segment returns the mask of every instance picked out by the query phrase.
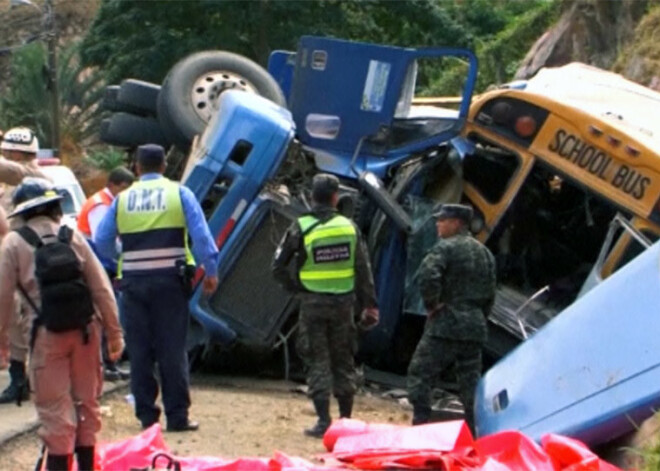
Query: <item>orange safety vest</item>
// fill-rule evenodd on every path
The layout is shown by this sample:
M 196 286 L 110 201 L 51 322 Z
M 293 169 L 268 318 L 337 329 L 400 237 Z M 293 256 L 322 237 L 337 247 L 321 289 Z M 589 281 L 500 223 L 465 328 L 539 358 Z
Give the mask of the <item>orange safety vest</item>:
M 94 195 L 86 200 L 82 207 L 79 215 L 77 221 L 78 230 L 88 237 L 91 237 L 91 229 L 89 223 L 88 216 L 92 209 L 99 205 L 103 205 L 110 206 L 113 201 L 113 197 L 106 188 L 105 188 L 95 193 Z

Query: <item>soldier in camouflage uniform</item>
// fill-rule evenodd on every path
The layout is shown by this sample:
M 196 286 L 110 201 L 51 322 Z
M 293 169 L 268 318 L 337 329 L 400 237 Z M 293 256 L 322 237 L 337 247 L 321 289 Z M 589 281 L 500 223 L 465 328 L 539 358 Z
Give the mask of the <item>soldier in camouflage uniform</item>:
M 446 369 L 455 363 L 461 400 L 465 410 L 465 419 L 474 434 L 474 394 L 482 370 L 482 348 L 487 336 L 487 317 L 494 301 L 496 279 L 494 257 L 486 247 L 468 234 L 467 228 L 472 216 L 472 210 L 468 205 L 446 204 L 436 214 L 439 240 L 423 260 L 419 272 L 420 288 L 428 317 L 424 332 L 409 366 L 407 384 L 410 401 L 414 408 L 413 425 L 429 422 L 431 413 L 431 394 L 434 380 Z
M 273 275 L 286 290 L 298 293 L 300 300 L 299 326 L 297 347 L 307 367 L 308 396 L 312 399 L 318 418 L 317 423 L 304 434 L 321 438 L 331 423 L 329 407 L 331 391 L 338 400 L 340 417 L 350 418 L 356 389 L 355 380 L 354 355 L 357 347 L 357 335 L 353 309 L 356 301 L 364 308 L 359 323 L 362 328 L 374 327 L 378 321 L 378 312 L 372 273 L 359 231 L 351 221 L 336 211 L 339 183 L 336 177 L 325 173 L 314 176 L 312 192 L 313 206 L 311 213 L 302 216 L 289 228 L 275 254 L 272 266 Z M 291 262 L 295 263 L 294 275 L 289 269 Z

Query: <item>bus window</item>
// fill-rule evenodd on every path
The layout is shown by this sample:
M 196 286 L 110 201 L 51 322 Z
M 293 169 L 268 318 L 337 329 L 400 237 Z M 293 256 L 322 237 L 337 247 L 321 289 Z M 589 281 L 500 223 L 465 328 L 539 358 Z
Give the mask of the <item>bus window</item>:
M 506 191 L 513 176 L 520 166 L 520 158 L 513 152 L 489 143 L 477 142 L 474 152 L 470 155 L 466 155 L 463 161 L 463 170 L 464 180 L 474 186 L 489 203 L 498 203 Z M 475 138 L 470 135 L 471 140 Z
M 659 238 L 658 232 L 648 227 L 635 227 L 639 223 L 639 219 L 628 220 L 628 217 L 617 213 L 609 224 L 609 229 L 601 245 L 600 252 L 592 270 L 585 280 L 580 292 L 579 296 L 583 295 L 599 284 L 606 278 L 627 264 Z
M 647 247 L 628 233 L 623 228 L 619 228 L 614 238 L 615 241 L 618 241 L 609 254 L 607 260 L 603 265 L 601 272 L 602 279 L 614 273 L 631 261 L 645 250 Z M 660 237 L 657 233 L 647 228 L 638 231 L 652 244 L 657 241 Z
M 536 163 L 486 243 L 497 258 L 498 282 L 518 293 L 525 299 L 545 286 L 550 287 L 546 303 L 559 311 L 574 301 L 599 255 L 599 249 L 608 231 L 609 224 L 617 211 L 612 205 L 589 194 L 569 180 L 563 179 L 548 167 Z
M 627 245 L 621 257 L 617 261 L 614 267 L 615 272 L 622 267 L 631 261 L 640 254 L 646 249 L 643 245 L 635 240 L 631 240 Z M 641 232 L 647 239 L 653 243 L 657 241 L 659 238 L 658 234 L 655 233 L 647 229 L 648 230 L 642 230 Z

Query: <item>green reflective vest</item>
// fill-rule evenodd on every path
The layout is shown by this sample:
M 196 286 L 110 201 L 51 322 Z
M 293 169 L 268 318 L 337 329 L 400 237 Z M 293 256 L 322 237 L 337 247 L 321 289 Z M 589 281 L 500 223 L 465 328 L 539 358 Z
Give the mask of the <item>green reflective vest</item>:
M 311 215 L 307 215 L 297 219 L 300 226 L 307 258 L 299 273 L 301 284 L 310 292 L 337 294 L 353 292 L 355 284 L 355 252 L 357 241 L 357 236 L 355 227 L 350 220 L 343 216 L 337 215 L 324 223 L 318 223 L 318 219 Z
M 117 196 L 117 227 L 122 243 L 122 251 L 118 265 L 118 277 L 125 275 L 175 274 L 179 272 L 178 264 L 183 261 L 194 266 L 194 260 L 188 245 L 188 237 L 185 218 L 178 184 L 162 177 L 161 178 L 138 181 Z

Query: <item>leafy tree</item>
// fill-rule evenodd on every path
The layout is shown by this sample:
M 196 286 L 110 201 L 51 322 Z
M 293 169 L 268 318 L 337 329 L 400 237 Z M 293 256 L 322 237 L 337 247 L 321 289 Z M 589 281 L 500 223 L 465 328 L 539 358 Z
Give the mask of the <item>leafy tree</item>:
M 93 149 L 89 153 L 86 161 L 94 167 L 109 172 L 118 167 L 126 164 L 127 155 L 124 151 L 108 146 Z
M 560 8 L 560 2 L 532 0 L 525 2 L 493 2 L 492 17 L 489 27 L 486 23 L 475 26 L 485 6 L 479 7 L 481 3 L 491 3 L 484 0 L 463 0 L 461 8 L 469 10 L 463 13 L 459 10 L 454 10 L 453 14 L 457 17 L 471 18 L 465 20 L 467 29 L 475 33 L 475 52 L 479 60 L 479 70 L 476 87 L 477 92 L 483 91 L 490 85 L 503 83 L 512 79 L 520 63 L 529 49 L 542 33 L 554 23 L 558 16 Z M 435 75 L 426 91 L 427 95 L 450 95 L 462 87 L 467 69 L 466 65 L 461 64 L 448 68 Z M 499 26 L 499 21 L 505 21 L 504 26 Z M 470 11 L 470 5 L 475 8 Z M 525 4 L 525 9 L 520 5 Z
M 324 0 L 286 1 L 259 0 L 250 2 L 225 0 L 221 1 L 201 0 L 158 2 L 123 0 L 105 0 L 83 44 L 83 59 L 86 64 L 102 67 L 109 82 L 118 82 L 127 76 L 160 83 L 167 72 L 177 60 L 195 51 L 213 49 L 222 49 L 242 54 L 265 65 L 271 49 L 295 49 L 298 38 L 303 35 L 319 35 L 405 46 L 428 46 L 433 45 L 472 46 L 471 36 L 444 6 L 445 2 L 437 0 L 387 1 L 381 0 L 359 1 Z
M 46 136 L 50 134 L 51 123 L 50 118 L 51 114 L 47 105 L 49 103 L 43 69 L 46 63 L 46 53 L 44 47 L 39 43 L 33 43 L 19 50 L 13 55 L 10 65 L 11 78 L 7 92 L 0 97 L 0 122 L 3 129 L 23 125 L 28 126 L 34 130 L 43 146 L 47 140 Z
M 35 130 L 42 147 L 50 147 L 52 140 L 52 126 L 50 92 L 47 88 L 45 73 L 47 60 L 45 47 L 40 43 L 34 43 L 16 51 L 12 59 L 10 67 L 11 77 L 7 93 L 0 97 L 0 124 L 4 129 L 19 125 L 28 126 Z M 60 122 L 62 147 L 68 146 L 71 151 L 76 151 L 75 147 L 84 142 L 96 133 L 100 120 L 100 112 L 97 105 L 103 93 L 103 83 L 100 74 L 80 65 L 77 56 L 77 46 L 73 45 L 60 52 L 57 70 L 60 96 Z

